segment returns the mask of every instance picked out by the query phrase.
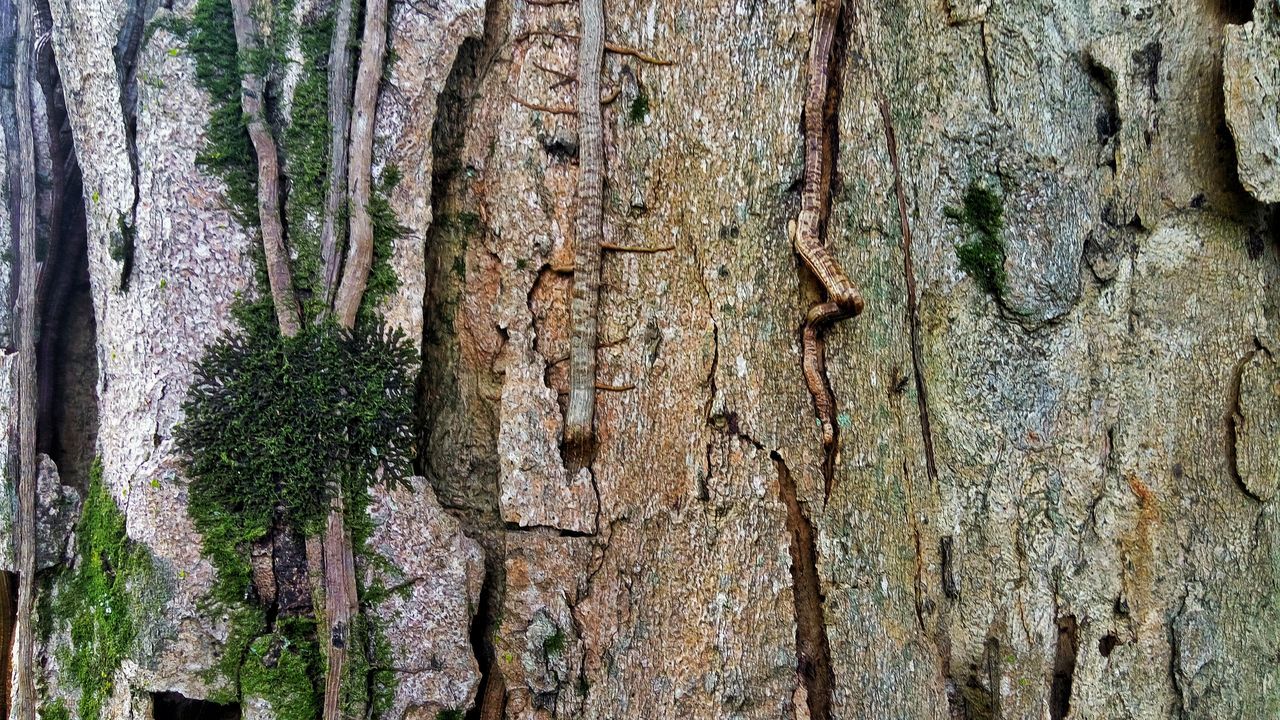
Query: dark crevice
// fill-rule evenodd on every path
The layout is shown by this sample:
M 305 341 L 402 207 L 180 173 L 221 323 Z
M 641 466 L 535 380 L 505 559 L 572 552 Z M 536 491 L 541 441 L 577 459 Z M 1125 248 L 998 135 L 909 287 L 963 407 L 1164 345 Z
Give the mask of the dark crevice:
M 796 484 L 782 456 L 775 450 L 770 455 L 776 469 L 780 498 L 786 510 L 786 525 L 790 535 L 791 572 L 795 607 L 797 662 L 797 672 L 806 689 L 810 720 L 829 720 L 832 716 L 832 698 L 835 681 L 823 608 L 824 599 L 817 565 L 818 559 L 814 530 L 802 504 L 798 499 Z
M 998 109 L 995 98 L 994 77 L 986 31 L 986 21 L 982 20 L 977 26 L 981 47 L 981 56 L 984 72 L 984 82 L 987 96 L 989 111 L 994 115 L 998 115 Z
M 1100 638 L 1098 646 L 1099 653 L 1102 657 L 1107 658 L 1111 655 L 1115 648 L 1119 643 L 1117 635 L 1110 633 Z
M 1057 619 L 1057 642 L 1054 662 L 1053 677 L 1050 691 L 1049 708 L 1051 720 L 1062 720 L 1068 717 L 1075 669 L 1077 664 L 1078 644 L 1078 625 L 1074 615 L 1068 615 Z
M 1217 7 L 1218 14 L 1224 24 L 1240 25 L 1251 21 L 1254 13 L 1254 0 L 1219 0 Z
M 58 466 L 64 483 L 85 488 L 96 441 L 97 411 L 96 389 L 97 373 L 96 334 L 90 290 L 87 254 L 87 231 L 83 182 L 51 41 L 38 44 L 34 73 L 42 94 L 46 122 L 44 132 L 36 134 L 48 144 L 36 153 L 48 164 L 36 170 L 47 172 L 38 182 L 38 229 L 43 241 L 43 261 L 37 277 L 35 302 L 39 329 L 36 342 L 37 388 L 36 452 L 48 454 Z M 35 3 L 36 22 L 43 33 L 53 25 L 47 1 L 41 0 Z
M 1116 95 L 1116 78 L 1110 70 L 1097 62 L 1091 54 L 1085 57 L 1085 68 L 1101 98 L 1103 106 L 1096 118 L 1095 125 L 1099 144 L 1106 146 L 1121 129 L 1122 121 L 1119 113 Z M 1115 159 L 1113 151 L 1107 165 L 1115 169 Z
M 944 536 L 940 541 L 941 574 L 943 590 L 946 597 L 953 600 L 958 599 L 960 594 L 954 573 L 954 542 L 952 536 Z
M 14 56 L 16 44 L 16 6 L 14 0 L 0 0 L 0 127 L 3 131 L 6 174 L 3 191 L 0 195 L 6 203 L 8 215 L 10 246 L 2 249 L 12 258 L 18 257 L 19 183 L 20 174 L 13 170 L 20 167 L 15 90 L 15 77 Z M 10 312 L 11 320 L 16 306 L 19 263 L 9 261 L 8 295 L 0 299 Z M 16 349 L 16 336 L 11 327 L 0 328 L 0 341 L 7 352 Z
M 131 170 L 132 198 L 129 213 L 118 220 L 119 244 L 117 254 L 122 263 L 119 285 L 121 292 L 127 292 L 133 263 L 138 204 L 140 199 L 137 139 L 137 85 L 138 59 L 140 53 L 146 20 L 156 9 L 155 0 L 127 0 L 124 20 L 113 49 L 113 55 L 119 87 L 119 99 L 125 132 L 126 148 Z
M 458 519 L 466 534 L 482 546 L 486 568 L 479 603 L 470 625 L 470 642 L 481 675 L 475 705 L 465 711 L 468 720 L 495 720 L 504 716 L 505 683 L 498 665 L 495 638 L 501 618 L 505 592 L 506 527 L 499 508 L 496 401 L 500 396 L 501 374 L 464 358 L 463 342 L 474 342 L 453 324 L 465 296 L 469 244 L 483 242 L 484 229 L 480 224 L 484 192 L 472 182 L 481 171 L 468 165 L 465 154 L 476 99 L 487 74 L 500 61 L 509 9 L 496 0 L 486 0 L 483 37 L 463 40 L 438 99 L 431 139 L 433 164 L 431 208 L 435 217 L 426 234 L 426 290 L 424 294 L 423 357 L 417 405 L 423 431 L 415 470 L 430 481 L 441 503 Z M 497 329 L 505 345 L 505 330 Z
M 1244 421 L 1240 406 L 1241 388 L 1244 370 L 1258 353 L 1267 351 L 1255 337 L 1255 346 L 1234 364 L 1228 387 L 1227 410 L 1224 422 L 1224 450 L 1230 474 L 1240 490 L 1250 498 L 1256 501 L 1263 501 L 1248 486 L 1240 472 L 1238 457 L 1239 424 Z
M 11 673 L 10 660 L 12 656 L 14 637 L 13 631 L 17 622 L 17 613 L 18 575 L 12 572 L 0 572 L 0 717 L 10 718 L 9 701 L 11 697 Z
M 152 720 L 240 720 L 241 710 L 239 704 L 222 704 L 205 700 L 188 698 L 176 692 L 152 693 Z
M 508 533 L 517 532 L 549 532 L 561 537 L 595 537 L 599 534 L 595 532 L 588 532 L 566 529 L 548 525 L 524 525 L 514 522 L 504 522 L 504 528 Z

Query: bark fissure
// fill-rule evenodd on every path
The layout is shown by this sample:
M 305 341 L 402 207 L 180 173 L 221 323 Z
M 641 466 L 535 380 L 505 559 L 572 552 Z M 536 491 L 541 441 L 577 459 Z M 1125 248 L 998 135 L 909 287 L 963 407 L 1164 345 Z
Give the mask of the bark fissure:
M 830 720 L 832 713 L 832 697 L 835 680 L 823 607 L 824 599 L 818 567 L 818 558 L 813 525 L 799 499 L 795 482 L 780 452 L 772 451 L 770 455 L 776 470 L 780 498 L 786 509 L 786 526 L 790 536 L 791 571 L 795 609 L 797 662 L 797 673 L 805 688 L 810 720 Z
M 1270 353 L 1255 336 L 1253 349 L 1247 352 L 1233 367 L 1228 387 L 1227 410 L 1224 420 L 1224 450 L 1229 471 L 1237 487 L 1246 495 L 1253 500 L 1261 502 L 1263 499 L 1250 489 L 1240 471 L 1238 457 L 1239 427 L 1244 420 L 1241 407 L 1241 392 L 1244 370 L 1259 352 Z
M 909 332 L 913 374 L 917 397 L 918 413 L 925 454 L 926 466 L 932 488 L 937 489 L 938 475 L 929 408 L 927 385 L 923 366 L 920 312 L 912 249 L 913 243 L 895 129 L 888 101 L 883 92 L 879 92 L 877 100 L 894 180 L 894 189 L 900 225 Z M 879 88 L 884 86 L 877 82 Z
M 128 216 L 120 219 L 122 264 L 119 287 L 122 292 L 127 291 L 133 263 L 135 230 L 137 223 L 137 210 L 140 199 L 138 150 L 137 145 L 137 83 L 138 61 L 142 45 L 145 23 L 150 9 L 148 0 L 129 0 L 126 7 L 125 19 L 118 36 L 113 52 L 119 86 L 119 100 L 124 124 L 127 156 L 130 164 L 132 196 Z
M 1070 703 L 1078 652 L 1078 627 L 1075 615 L 1066 615 L 1057 620 L 1057 639 L 1049 703 L 1049 712 L 1051 720 L 1064 720 L 1070 714 Z

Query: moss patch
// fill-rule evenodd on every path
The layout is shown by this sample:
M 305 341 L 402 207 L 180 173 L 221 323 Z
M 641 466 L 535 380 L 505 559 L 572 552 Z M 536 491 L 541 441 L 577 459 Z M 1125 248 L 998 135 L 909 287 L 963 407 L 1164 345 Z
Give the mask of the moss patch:
M 379 474 L 386 483 L 398 482 L 412 475 L 416 355 L 401 333 L 376 327 L 342 331 L 330 324 L 309 327 L 293 338 L 282 338 L 271 324 L 257 323 L 212 345 L 198 367 L 184 407 L 186 419 L 174 433 L 191 481 L 189 513 L 204 538 L 205 550 L 219 569 L 218 592 L 227 599 L 242 598 L 250 584 L 246 545 L 281 525 L 307 536 L 320 532 L 335 491 L 342 489 L 353 529 L 367 523 L 366 499 L 369 481 Z
M 1007 281 L 1004 264 L 1006 258 L 1004 244 L 1001 238 L 1003 227 L 1003 209 L 1000 197 L 987 187 L 976 182 L 971 182 L 964 193 L 962 208 L 947 207 L 945 211 L 947 216 L 959 222 L 966 229 L 969 239 L 957 246 L 956 253 L 962 269 L 975 279 L 983 289 L 997 299 L 1002 299 L 1007 289 Z
M 309 619 L 294 618 L 281 622 L 275 633 L 257 637 L 248 648 L 240 673 L 241 694 L 245 697 L 260 697 L 269 701 L 276 720 L 313 720 L 319 717 L 323 700 L 322 689 L 323 665 L 315 638 L 315 623 Z
M 294 287 L 303 303 L 308 319 L 315 318 L 320 310 L 318 292 L 323 281 L 321 277 L 320 239 L 329 174 L 330 125 L 328 115 L 328 94 L 327 71 L 329 47 L 334 25 L 331 13 L 326 13 L 322 18 L 299 29 L 298 37 L 302 60 L 299 77 L 293 96 L 290 123 L 283 133 L 282 144 L 289 192 L 285 210 L 289 231 L 289 242 L 294 255 L 292 264 Z M 345 235 L 345 225 L 335 224 L 340 248 Z
M 178 28 L 184 30 L 189 52 L 195 60 L 197 82 L 208 92 L 212 105 L 207 131 L 205 146 L 197 156 L 197 163 L 224 181 L 227 187 L 226 199 L 238 222 L 247 227 L 258 226 L 256 157 L 249 137 L 240 100 L 241 80 L 231 5 L 224 0 L 198 0 L 190 23 Z
M 113 694 L 116 672 L 133 647 L 140 627 L 146 627 L 163 606 L 167 590 L 147 548 L 136 545 L 126 537 L 125 519 L 103 482 L 101 465 L 96 460 L 90 471 L 90 482 L 80 519 L 76 527 L 77 565 L 59 581 L 51 613 L 56 622 L 69 622 L 70 647 L 61 650 L 59 658 L 66 670 L 65 678 L 81 692 L 76 715 L 82 718 L 102 718 L 104 702 Z

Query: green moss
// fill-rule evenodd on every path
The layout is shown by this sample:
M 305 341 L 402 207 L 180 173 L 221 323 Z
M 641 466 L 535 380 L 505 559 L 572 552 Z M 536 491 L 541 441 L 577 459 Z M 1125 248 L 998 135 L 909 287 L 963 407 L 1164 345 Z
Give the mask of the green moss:
M 289 244 L 295 256 L 292 265 L 294 285 L 307 310 L 308 319 L 316 317 L 320 308 L 318 303 L 321 279 L 320 237 L 329 172 L 330 125 L 328 115 L 327 67 L 329 46 L 333 28 L 330 12 L 322 18 L 299 29 L 299 39 L 302 61 L 299 78 L 294 91 L 290 123 L 283 133 L 282 142 L 289 193 L 285 212 L 289 230 Z M 339 247 L 343 241 L 345 225 L 337 225 Z
M 40 716 L 42 720 L 71 720 L 70 712 L 61 698 L 56 698 L 44 707 L 40 709 Z
M 121 263 L 120 282 L 119 290 L 126 293 L 129 288 L 135 249 L 136 230 L 134 224 L 129 221 L 123 213 L 117 213 L 117 230 L 111 234 L 109 242 L 109 253 L 113 260 Z
M 258 226 L 256 156 L 249 138 L 240 100 L 241 79 L 231 6 L 226 0 L 198 0 L 190 24 L 185 27 L 188 49 L 195 61 L 197 81 L 210 97 L 212 108 L 208 124 L 205 146 L 197 156 L 198 163 L 207 170 L 223 180 L 227 186 L 226 199 L 237 220 L 246 227 Z
M 557 629 L 553 634 L 544 639 L 543 644 L 543 650 L 546 657 L 551 657 L 560 655 L 564 650 L 566 643 L 566 637 L 563 631 Z
M 649 97 L 643 87 L 642 87 L 629 106 L 628 116 L 631 123 L 638 124 L 644 121 L 647 117 L 650 111 L 650 104 Z
M 457 709 L 446 709 L 437 713 L 436 720 L 463 720 L 465 716 L 461 710 Z
M 408 229 L 400 223 L 389 201 L 390 195 L 400 180 L 400 171 L 393 165 L 389 165 L 382 173 L 381 181 L 371 194 L 369 208 L 373 230 L 373 258 L 370 272 L 358 315 L 358 321 L 365 324 L 375 321 L 377 305 L 397 290 L 398 280 L 390 261 L 393 256 L 395 242 L 407 235 Z
M 1003 227 L 1003 212 L 1001 200 L 992 190 L 976 182 L 971 182 L 964 195 L 962 209 L 947 207 L 945 212 L 947 216 L 961 223 L 970 238 L 956 247 L 956 253 L 962 268 L 979 283 L 982 288 L 997 299 L 1001 299 L 1007 290 L 1006 275 L 1004 268 L 1006 256 L 1001 234 Z
M 291 618 L 282 620 L 274 633 L 256 638 L 248 648 L 240 673 L 241 694 L 245 697 L 259 697 L 269 701 L 274 717 L 278 720 L 314 720 L 319 717 L 323 699 L 322 689 L 323 666 L 316 640 L 315 623 L 309 619 Z
M 69 622 L 70 645 L 60 657 L 70 683 L 81 691 L 76 715 L 82 718 L 101 718 L 104 704 L 113 692 L 116 672 L 133 647 L 139 627 L 148 625 L 150 617 L 164 601 L 154 589 L 160 584 L 158 572 L 148 551 L 127 539 L 124 517 L 102 481 L 101 464 L 94 462 L 80 520 L 76 525 L 77 566 L 60 580 L 51 615 L 59 621 Z
M 353 532 L 366 523 L 367 483 L 379 474 L 385 483 L 397 483 L 412 474 L 416 354 L 401 333 L 372 325 L 342 332 L 331 324 L 307 327 L 295 338 L 285 338 L 259 316 L 244 331 L 214 342 L 198 366 L 184 406 L 186 420 L 174 431 L 178 447 L 185 456 L 187 476 L 191 478 L 189 513 L 203 537 L 205 550 L 219 571 L 217 590 L 228 601 L 243 597 L 250 586 L 250 569 L 244 548 L 279 525 L 309 536 L 321 530 L 334 491 L 342 490 Z

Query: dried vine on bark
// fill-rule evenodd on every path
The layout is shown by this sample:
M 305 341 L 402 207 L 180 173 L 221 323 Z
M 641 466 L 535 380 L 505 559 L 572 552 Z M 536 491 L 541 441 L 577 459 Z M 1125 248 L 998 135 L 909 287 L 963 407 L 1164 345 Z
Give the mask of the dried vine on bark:
M 258 170 L 257 200 L 266 266 L 271 295 L 281 333 L 287 337 L 295 336 L 300 329 L 300 311 L 294 292 L 280 215 L 279 190 L 279 162 L 275 141 L 263 110 L 265 80 L 250 68 L 243 73 L 241 99 L 242 109 L 248 121 L 248 132 L 257 156 Z M 242 57 L 254 58 L 259 51 L 259 31 L 251 7 L 251 0 L 231 0 L 237 44 Z
M 328 113 L 330 128 L 329 174 L 320 239 L 320 249 L 322 265 L 322 305 L 326 311 L 336 292 L 341 262 L 341 238 L 338 224 L 347 184 L 347 147 L 350 124 L 351 76 L 351 60 L 350 43 L 352 16 L 352 0 L 336 0 L 335 20 L 328 65 Z
M 373 225 L 369 207 L 372 179 L 372 157 L 374 118 L 386 47 L 387 0 L 369 0 L 366 7 L 360 60 L 356 78 L 350 134 L 348 193 L 350 229 L 345 263 L 334 306 L 339 326 L 353 327 L 364 294 L 373 260 Z
M 828 299 L 811 307 L 807 314 L 802 336 L 804 376 L 821 421 L 824 447 L 832 448 L 836 437 L 835 401 L 825 372 L 825 352 L 820 333 L 828 326 L 841 319 L 855 316 L 863 310 L 863 299 L 844 271 L 825 246 L 825 235 L 830 205 L 831 180 L 834 161 L 834 146 L 832 132 L 828 123 L 835 111 L 836 92 L 832 85 L 832 61 L 836 27 L 842 9 L 842 0 L 820 0 L 814 22 L 808 69 L 808 79 L 804 109 L 805 171 L 800 213 L 796 223 L 794 238 L 795 250 L 822 284 Z
M 580 0 L 581 31 L 578 76 L 579 157 L 578 204 L 576 219 L 575 256 L 571 310 L 572 330 L 570 353 L 569 394 L 564 433 L 566 446 L 576 447 L 588 444 L 592 437 L 597 372 L 596 349 L 598 330 L 597 311 L 598 307 L 602 224 L 603 148 L 600 91 L 600 75 L 603 58 L 603 0 Z
M 350 220 L 348 245 L 341 282 L 334 300 L 334 312 L 339 326 L 351 329 L 355 324 L 373 262 L 373 225 L 368 206 L 371 192 L 374 117 L 385 58 L 387 31 L 387 0 L 370 0 L 366 5 L 360 59 L 355 82 L 349 146 L 348 201 Z M 344 498 L 336 493 L 323 538 L 323 556 L 325 571 L 324 603 L 328 633 L 327 665 L 323 720 L 338 720 L 341 714 L 340 699 L 349 635 L 353 618 L 358 609 L 354 565 L 350 535 L 344 524 Z

